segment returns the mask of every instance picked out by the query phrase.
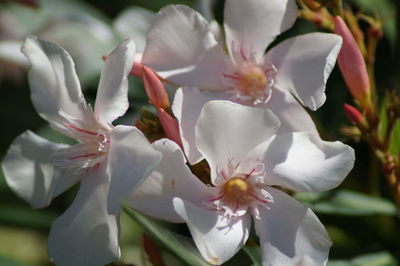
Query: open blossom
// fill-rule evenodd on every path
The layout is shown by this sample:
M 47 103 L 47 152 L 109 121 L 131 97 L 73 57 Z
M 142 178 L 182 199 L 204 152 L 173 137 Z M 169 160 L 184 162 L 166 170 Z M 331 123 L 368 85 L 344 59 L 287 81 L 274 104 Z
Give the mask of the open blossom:
M 290 38 L 273 47 L 265 54 L 265 50 L 278 35 L 292 26 L 297 16 L 296 0 L 225 0 L 224 21 L 225 43 L 217 43 L 209 23 L 200 14 L 185 6 L 169 6 L 162 9 L 152 19 L 147 36 L 146 48 L 143 54 L 142 63 L 152 68 L 162 77 L 184 87 L 177 92 L 172 108 L 180 123 L 182 140 L 189 162 L 194 163 L 202 160 L 201 153 L 196 149 L 194 126 L 203 105 L 209 100 L 222 99 L 269 109 L 281 120 L 281 132 L 306 131 L 318 136 L 317 131 L 310 117 L 298 101 L 313 110 L 319 108 L 324 102 L 326 97 L 324 92 L 326 82 L 334 65 L 342 43 L 341 37 L 335 34 L 319 33 L 312 33 Z
M 45 207 L 57 196 L 79 181 L 81 182 L 80 190 L 71 206 L 53 223 L 49 237 L 49 256 L 58 265 L 103 265 L 113 261 L 119 257 L 119 221 L 120 200 L 132 190 L 152 169 L 160 160 L 160 153 L 154 150 L 143 135 L 137 128 L 129 126 L 112 126 L 112 122 L 125 113 L 128 107 L 127 92 L 128 88 L 127 77 L 133 62 L 135 46 L 132 40 L 126 40 L 113 51 L 105 62 L 98 88 L 94 111 L 85 101 L 75 71 L 73 62 L 69 54 L 60 47 L 52 43 L 38 40 L 35 36 L 28 36 L 21 50 L 32 64 L 28 74 L 33 105 L 41 117 L 48 121 L 53 129 L 76 140 L 77 144 L 71 146 L 49 142 L 30 131 L 25 132 L 13 141 L 2 163 L 2 168 L 8 185 L 22 198 L 36 208 Z
M 196 125 L 196 141 L 197 147 L 209 164 L 212 186 L 206 185 L 193 175 L 186 163 L 185 157 L 177 144 L 167 139 L 159 140 L 151 145 L 163 154 L 161 162 L 144 182 L 133 193 L 128 202 L 134 208 L 145 214 L 171 222 L 187 223 L 195 243 L 205 260 L 212 264 L 222 264 L 231 258 L 245 243 L 249 235 L 252 217 L 261 244 L 263 265 L 298 265 L 307 260 L 307 265 L 322 265 L 326 263 L 331 242 L 324 227 L 312 211 L 275 187 L 283 187 L 296 191 L 321 191 L 333 188 L 341 183 L 353 166 L 354 160 L 354 151 L 350 147 L 339 142 L 319 142 L 315 144 L 310 133 L 298 132 L 276 135 L 281 124 L 271 111 L 241 105 L 227 101 L 211 101 L 203 106 Z

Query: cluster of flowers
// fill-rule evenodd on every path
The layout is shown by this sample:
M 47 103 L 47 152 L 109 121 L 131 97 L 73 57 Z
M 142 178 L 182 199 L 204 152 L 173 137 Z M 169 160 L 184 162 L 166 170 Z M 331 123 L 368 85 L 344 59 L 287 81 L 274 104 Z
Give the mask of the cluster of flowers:
M 335 34 L 313 33 L 290 38 L 264 52 L 275 37 L 292 26 L 296 18 L 297 7 L 294 0 L 226 0 L 224 12 L 224 35 L 212 31 L 210 25 L 200 14 L 185 6 L 167 6 L 153 17 L 147 36 L 146 48 L 140 61 L 135 62 L 135 46 L 132 40 L 123 41 L 105 60 L 93 110 L 83 97 L 71 57 L 60 46 L 28 36 L 21 50 L 32 64 L 28 76 L 33 104 L 40 116 L 49 122 L 53 129 L 76 140 L 77 144 L 70 146 L 52 143 L 29 131 L 17 136 L 1 164 L 8 184 L 18 195 L 36 208 L 45 207 L 57 196 L 77 182 L 82 183 L 72 206 L 53 223 L 49 237 L 49 256 L 58 265 L 103 265 L 119 258 L 119 215 L 123 201 L 145 215 L 175 223 L 186 223 L 202 256 L 210 264 L 222 264 L 234 256 L 246 242 L 249 235 L 252 217 L 262 250 L 263 265 L 322 265 L 326 263 L 331 242 L 322 224 L 311 210 L 283 192 L 280 188 L 296 191 L 321 191 L 334 188 L 341 183 L 353 166 L 354 154 L 352 148 L 340 142 L 329 142 L 321 140 L 313 122 L 302 104 L 315 111 L 325 102 L 325 84 L 334 65 L 342 43 L 341 37 Z M 162 78 L 180 86 L 175 95 L 172 109 L 179 126 L 178 143 L 166 138 L 150 143 L 139 129 L 133 126 L 112 125 L 113 121 L 128 110 L 128 74 L 144 66 L 153 69 Z M 209 164 L 211 185 L 205 185 L 188 167 L 205 160 Z

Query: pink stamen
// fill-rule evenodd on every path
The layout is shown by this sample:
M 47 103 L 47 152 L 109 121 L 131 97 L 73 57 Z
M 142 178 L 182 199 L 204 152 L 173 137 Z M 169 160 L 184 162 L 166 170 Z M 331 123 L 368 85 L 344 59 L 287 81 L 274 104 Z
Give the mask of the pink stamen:
M 211 202 L 219 200 L 223 198 L 224 196 L 224 194 L 221 194 L 221 195 L 217 197 L 207 201 L 207 202 Z
M 245 54 L 244 48 L 242 45 L 240 48 L 240 54 L 244 61 L 248 61 L 248 59 L 246 55 Z
M 225 181 L 229 180 L 228 179 L 224 172 L 224 169 L 223 171 L 222 169 L 221 174 Z
M 253 168 L 255 169 L 252 169 L 250 173 L 249 173 L 245 176 L 244 180 L 248 179 L 255 171 L 257 169 Z
M 73 126 L 75 125 L 68 124 L 64 124 L 67 126 L 70 128 L 71 128 L 80 132 L 81 132 L 92 135 L 97 136 L 98 134 L 94 132 L 83 129 Z
M 68 158 L 68 160 L 72 160 L 85 158 L 92 157 L 97 155 L 97 153 L 90 153 L 92 154 L 81 155 Z
M 233 75 L 231 75 L 223 73 L 223 76 L 227 78 L 230 78 L 236 80 L 242 80 L 242 77 Z
M 248 194 L 257 200 L 263 203 L 268 203 L 268 201 L 261 199 L 257 196 L 249 192 L 248 193 Z
M 236 213 L 239 208 L 239 201 L 236 201 L 236 205 L 234 210 L 233 213 L 233 214 L 237 214 Z

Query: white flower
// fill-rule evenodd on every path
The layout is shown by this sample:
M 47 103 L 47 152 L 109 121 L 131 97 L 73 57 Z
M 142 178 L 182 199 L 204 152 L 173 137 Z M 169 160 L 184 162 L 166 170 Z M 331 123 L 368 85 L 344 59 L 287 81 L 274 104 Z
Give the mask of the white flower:
M 58 265 L 103 265 L 113 261 L 119 257 L 119 222 L 120 200 L 132 190 L 152 169 L 160 160 L 160 153 L 153 150 L 143 135 L 137 128 L 128 126 L 114 126 L 110 123 L 125 113 L 128 107 L 127 92 L 128 88 L 127 77 L 132 65 L 135 49 L 134 41 L 126 40 L 112 52 L 105 62 L 98 89 L 94 112 L 85 101 L 75 71 L 73 62 L 69 54 L 60 47 L 52 43 L 38 40 L 33 36 L 28 36 L 21 50 L 32 64 L 28 74 L 31 91 L 32 102 L 41 117 L 48 121 L 55 130 L 76 140 L 77 144 L 70 146 L 50 142 L 28 131 L 17 137 L 11 145 L 2 163 L 2 168 L 8 185 L 22 198 L 36 208 L 45 207 L 57 196 L 77 182 L 81 181 L 80 189 L 71 206 L 53 223 L 49 237 L 49 256 Z
M 204 185 L 187 167 L 185 158 L 178 145 L 166 139 L 155 142 L 152 146 L 163 154 L 163 159 L 150 176 L 134 191 L 129 200 L 129 205 L 145 214 L 171 222 L 186 222 L 201 254 L 211 264 L 221 264 L 230 259 L 245 243 L 249 234 L 252 216 L 261 244 L 263 265 L 296 265 L 306 259 L 316 265 L 322 265 L 326 262 L 331 242 L 323 226 L 311 210 L 274 187 L 278 186 L 297 191 L 318 191 L 327 190 L 339 185 L 351 169 L 354 162 L 354 150 L 340 142 L 322 142 L 314 143 L 312 134 L 299 132 L 276 135 L 280 123 L 271 111 L 244 106 L 227 101 L 212 101 L 204 105 L 196 125 L 196 141 L 197 147 L 209 164 L 212 186 Z
M 313 110 L 319 108 L 325 101 L 325 84 L 334 65 L 343 40 L 337 34 L 313 33 L 290 38 L 273 47 L 264 55 L 266 49 L 279 34 L 292 26 L 297 16 L 296 0 L 225 0 L 224 19 L 225 43 L 217 43 L 210 25 L 200 14 L 185 6 L 169 6 L 160 10 L 152 20 L 147 36 L 146 46 L 143 56 L 142 63 L 154 69 L 162 77 L 184 87 L 177 92 L 172 109 L 180 122 L 182 142 L 190 164 L 199 162 L 202 158 L 194 143 L 194 125 L 204 103 L 210 100 L 223 99 L 270 109 L 281 121 L 281 132 L 307 131 L 318 137 L 318 133 L 310 117 L 298 101 Z

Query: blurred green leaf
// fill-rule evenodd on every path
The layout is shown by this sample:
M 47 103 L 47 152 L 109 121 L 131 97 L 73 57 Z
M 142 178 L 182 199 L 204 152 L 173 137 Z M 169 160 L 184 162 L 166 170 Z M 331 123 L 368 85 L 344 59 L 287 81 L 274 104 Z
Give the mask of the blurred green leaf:
M 253 264 L 253 266 L 261 266 L 262 264 L 261 254 L 261 250 L 259 247 L 245 246 L 244 245 L 243 249 L 245 253 L 249 256 Z
M 203 266 L 210 266 L 200 256 L 197 251 L 192 244 L 177 235 L 162 227 L 150 219 L 142 215 L 128 207 L 124 207 L 124 211 L 135 221 L 140 225 L 153 237 L 161 243 L 184 262 L 190 265 Z
M 391 201 L 384 199 L 370 196 L 356 192 L 345 190 L 336 190 L 338 191 L 321 192 L 317 193 L 307 192 L 303 192 L 297 193 L 295 197 L 310 207 L 316 212 L 326 214 L 354 216 L 381 215 L 396 216 L 396 206 Z
M 0 256 L 0 265 L 3 266 L 27 266 L 26 264 L 22 263 L 16 261 L 1 255 Z
M 373 253 L 361 255 L 354 258 L 350 260 L 332 260 L 327 263 L 327 266 L 394 266 L 398 265 L 396 260 L 389 252 L 383 251 L 381 252 Z
M 397 120 L 393 129 L 392 138 L 390 144 L 390 153 L 394 155 L 395 155 L 399 154 L 400 150 L 400 121 L 398 120 Z
M 16 205 L 11 206 L 1 206 L 0 219 L 0 223 L 3 224 L 7 223 L 8 224 L 17 225 L 34 228 L 45 229 L 47 230 L 50 226 L 53 220 L 57 217 L 57 213 L 52 213 L 48 211 L 40 211 L 31 209 L 28 207 L 23 207 Z
M 394 45 L 396 40 L 396 15 L 394 2 L 387 0 L 350 0 L 348 1 L 360 7 L 362 11 L 367 11 L 371 14 L 380 16 L 377 17 L 387 22 L 383 24 L 383 29 L 385 35 L 392 45 Z

